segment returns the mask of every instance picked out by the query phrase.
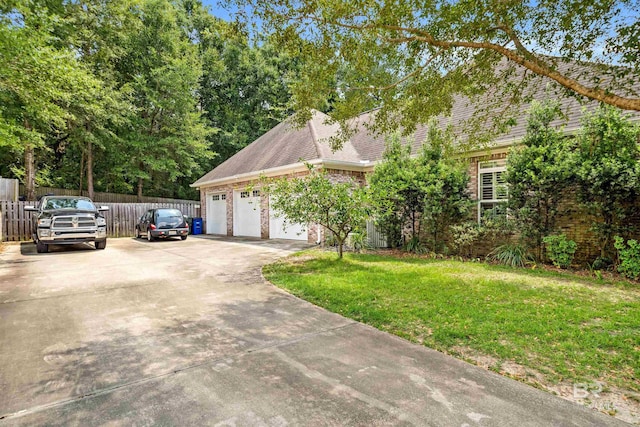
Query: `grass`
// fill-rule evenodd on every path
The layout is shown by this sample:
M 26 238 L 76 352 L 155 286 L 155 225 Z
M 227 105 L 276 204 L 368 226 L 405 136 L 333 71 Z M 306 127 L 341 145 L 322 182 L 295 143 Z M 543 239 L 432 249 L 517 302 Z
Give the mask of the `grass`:
M 468 351 L 495 359 L 498 365 L 507 361 L 532 369 L 551 384 L 598 381 L 634 392 L 640 391 L 640 287 L 633 283 L 597 280 L 564 273 L 520 269 L 476 263 L 364 254 L 345 254 L 345 260 L 339 261 L 334 253 L 307 251 L 264 268 L 266 279 L 289 292 L 324 308 L 443 352 L 461 356 Z

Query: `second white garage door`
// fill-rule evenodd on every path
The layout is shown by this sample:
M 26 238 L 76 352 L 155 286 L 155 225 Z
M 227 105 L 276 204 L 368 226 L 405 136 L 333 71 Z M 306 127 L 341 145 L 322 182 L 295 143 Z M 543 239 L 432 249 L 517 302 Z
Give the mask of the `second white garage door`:
M 260 216 L 260 194 L 257 189 L 252 191 L 234 191 L 233 206 L 233 232 L 234 236 L 238 236 L 261 237 Z

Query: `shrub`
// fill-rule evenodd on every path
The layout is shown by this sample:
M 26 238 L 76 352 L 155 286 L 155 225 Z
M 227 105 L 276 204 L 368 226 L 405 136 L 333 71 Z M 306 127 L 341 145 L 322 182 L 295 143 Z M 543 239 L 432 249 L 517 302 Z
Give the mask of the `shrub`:
M 488 260 L 497 262 L 501 264 L 508 265 L 514 267 L 523 267 L 529 262 L 533 261 L 533 257 L 528 252 L 525 247 L 519 244 L 504 244 L 493 250 L 487 257 Z
M 354 231 L 350 233 L 349 241 L 350 245 L 354 252 L 358 253 L 367 248 L 368 247 L 367 236 L 366 232 L 360 231 Z
M 427 252 L 427 251 L 423 244 L 417 236 L 413 236 L 407 243 L 405 247 L 405 251 L 412 252 L 416 254 L 423 254 Z
M 563 268 L 568 268 L 572 263 L 577 247 L 576 242 L 568 239 L 565 234 L 561 234 L 557 235 L 550 235 L 542 238 L 546 248 L 546 252 L 548 257 L 556 267 Z
M 481 237 L 483 233 L 482 227 L 476 222 L 466 222 L 461 224 L 450 227 L 450 231 L 452 236 L 452 241 L 454 249 L 456 249 L 459 255 L 471 257 L 473 254 L 473 246 Z
M 613 264 L 613 260 L 611 258 L 607 257 L 603 257 L 599 256 L 594 261 L 590 267 L 596 270 L 606 270 L 610 268 Z
M 636 240 L 633 239 L 629 240 L 625 243 L 623 238 L 616 235 L 614 245 L 618 253 L 620 263 L 617 270 L 625 277 L 633 279 L 638 279 L 640 276 L 640 243 Z

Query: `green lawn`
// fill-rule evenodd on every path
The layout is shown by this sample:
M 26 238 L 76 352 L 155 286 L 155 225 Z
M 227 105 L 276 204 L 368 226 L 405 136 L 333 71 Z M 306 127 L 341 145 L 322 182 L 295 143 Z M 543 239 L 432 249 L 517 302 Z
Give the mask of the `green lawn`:
M 478 263 L 421 259 L 422 258 L 347 254 L 343 261 L 338 261 L 334 253 L 307 251 L 266 267 L 264 273 L 267 279 L 291 293 L 327 309 L 432 348 L 459 356 L 471 353 L 489 357 L 496 362 L 492 369 L 499 370 L 503 362 L 514 362 L 541 374 L 547 383 L 602 381 L 609 385 L 635 392 L 640 391 L 640 285 L 623 282 L 611 282 L 581 277 L 567 273 L 515 269 Z

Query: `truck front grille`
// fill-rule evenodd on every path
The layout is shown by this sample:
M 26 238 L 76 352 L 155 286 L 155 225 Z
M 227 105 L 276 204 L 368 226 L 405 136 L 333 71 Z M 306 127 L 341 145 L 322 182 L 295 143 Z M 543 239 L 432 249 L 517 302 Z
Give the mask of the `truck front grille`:
M 89 228 L 95 227 L 95 218 L 91 216 L 60 216 L 54 218 L 52 228 L 74 228 L 78 229 Z

